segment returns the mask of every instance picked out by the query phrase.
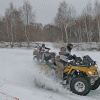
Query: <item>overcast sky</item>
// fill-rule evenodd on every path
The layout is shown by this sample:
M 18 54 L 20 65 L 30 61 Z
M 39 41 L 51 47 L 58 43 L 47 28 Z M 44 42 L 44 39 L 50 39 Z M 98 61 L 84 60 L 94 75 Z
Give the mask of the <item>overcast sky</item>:
M 60 2 L 65 1 L 66 1 L 66 3 L 70 4 L 75 7 L 75 8 L 78 13 L 82 13 L 81 12 L 88 2 L 89 0 L 28 0 L 32 6 L 33 7 L 33 11 L 35 11 L 36 15 L 36 22 L 44 24 L 47 24 L 53 22 L 53 20 L 56 15 Z M 5 9 L 9 7 L 9 3 L 12 2 L 13 2 L 14 6 L 16 6 L 18 8 L 20 6 L 22 6 L 24 1 L 27 1 L 25 0 L 0 0 L 0 15 L 4 15 L 5 11 Z M 94 4 L 94 1 L 96 0 L 90 0 L 92 4 Z M 99 1 L 100 1 L 100 0 L 97 0 Z

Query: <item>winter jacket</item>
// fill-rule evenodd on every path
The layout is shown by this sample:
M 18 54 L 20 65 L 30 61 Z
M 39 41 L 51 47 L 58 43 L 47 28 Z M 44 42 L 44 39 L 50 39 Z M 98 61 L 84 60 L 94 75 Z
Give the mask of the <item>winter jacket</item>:
M 45 51 L 43 50 L 48 49 L 49 50 L 51 48 L 44 47 L 40 47 L 40 51 Z
M 71 60 L 73 58 L 71 54 L 71 51 L 70 51 L 64 47 L 61 47 L 60 50 L 59 55 L 60 53 L 60 59 L 66 62 L 68 62 L 68 60 Z

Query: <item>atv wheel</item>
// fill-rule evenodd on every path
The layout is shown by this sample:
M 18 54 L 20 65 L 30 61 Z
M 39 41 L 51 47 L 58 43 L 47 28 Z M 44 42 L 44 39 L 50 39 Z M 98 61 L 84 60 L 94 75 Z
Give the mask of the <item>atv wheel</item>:
M 38 62 L 38 60 L 37 56 L 34 56 L 33 59 L 34 62 Z
M 96 80 L 94 84 L 91 86 L 91 90 L 95 90 L 99 87 L 100 83 L 100 78 L 97 79 L 99 80 Z
M 52 57 L 51 60 L 52 63 L 56 62 L 55 61 L 55 57 Z
M 90 82 L 85 78 L 81 77 L 76 77 L 72 79 L 70 83 L 70 88 L 73 93 L 80 95 L 86 95 L 90 92 L 91 88 Z

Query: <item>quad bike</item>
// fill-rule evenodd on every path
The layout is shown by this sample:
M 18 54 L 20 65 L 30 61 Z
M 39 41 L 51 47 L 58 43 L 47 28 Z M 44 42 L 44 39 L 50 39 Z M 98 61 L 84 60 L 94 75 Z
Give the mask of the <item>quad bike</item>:
M 40 56 L 40 51 L 38 49 L 34 49 L 33 54 L 33 61 L 37 62 L 40 61 L 41 55 Z
M 88 55 L 84 56 L 83 58 L 77 57 L 74 59 L 65 64 L 64 65 L 63 77 L 63 81 L 65 81 L 62 85 L 66 86 L 69 85 L 71 91 L 76 94 L 80 95 L 84 95 L 84 96 L 88 94 L 90 91 L 91 90 L 95 90 L 99 87 L 100 83 L 100 79 L 99 72 L 96 62 L 91 59 Z M 53 65 L 48 64 L 50 65 L 47 66 L 50 68 L 52 68 L 56 71 L 54 72 L 58 72 L 57 66 Z M 45 68 L 47 67 L 42 67 Z
M 43 62 L 50 63 L 54 63 L 55 59 L 55 57 L 56 53 L 54 52 L 49 52 L 50 48 L 47 49 L 43 51 L 40 51 L 36 49 L 34 49 L 33 54 L 33 60 L 36 62 L 41 62 L 39 63 Z

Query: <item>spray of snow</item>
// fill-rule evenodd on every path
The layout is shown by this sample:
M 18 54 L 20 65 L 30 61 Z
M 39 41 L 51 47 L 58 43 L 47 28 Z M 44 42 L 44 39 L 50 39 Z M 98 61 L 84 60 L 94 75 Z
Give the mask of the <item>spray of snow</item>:
M 49 72 L 47 72 L 43 69 L 40 68 L 39 65 L 35 65 L 36 67 L 32 70 L 31 68 L 32 76 L 35 76 L 33 77 L 34 81 L 34 86 L 40 88 L 41 88 L 52 91 L 57 92 L 61 92 L 68 93 L 66 92 L 71 93 L 66 89 L 64 89 L 60 83 L 61 82 L 59 82 L 54 78 L 56 78 L 55 75 L 55 71 L 51 69 L 49 69 Z
M 51 71 L 47 74 L 45 71 L 41 70 L 41 69 L 38 65 L 33 62 L 33 57 L 31 49 L 29 53 L 29 50 L 10 49 L 4 49 L 2 53 L 0 53 L 0 56 L 3 58 L 0 58 L 1 60 L 0 67 L 1 65 L 0 70 L 1 70 L 0 73 L 0 79 L 6 82 L 11 84 L 18 85 L 31 89 L 37 85 L 39 86 L 37 87 L 41 87 L 48 90 L 59 91 L 63 90 L 62 86 L 57 82 L 53 79 L 55 78 L 54 73 L 55 72 Z

